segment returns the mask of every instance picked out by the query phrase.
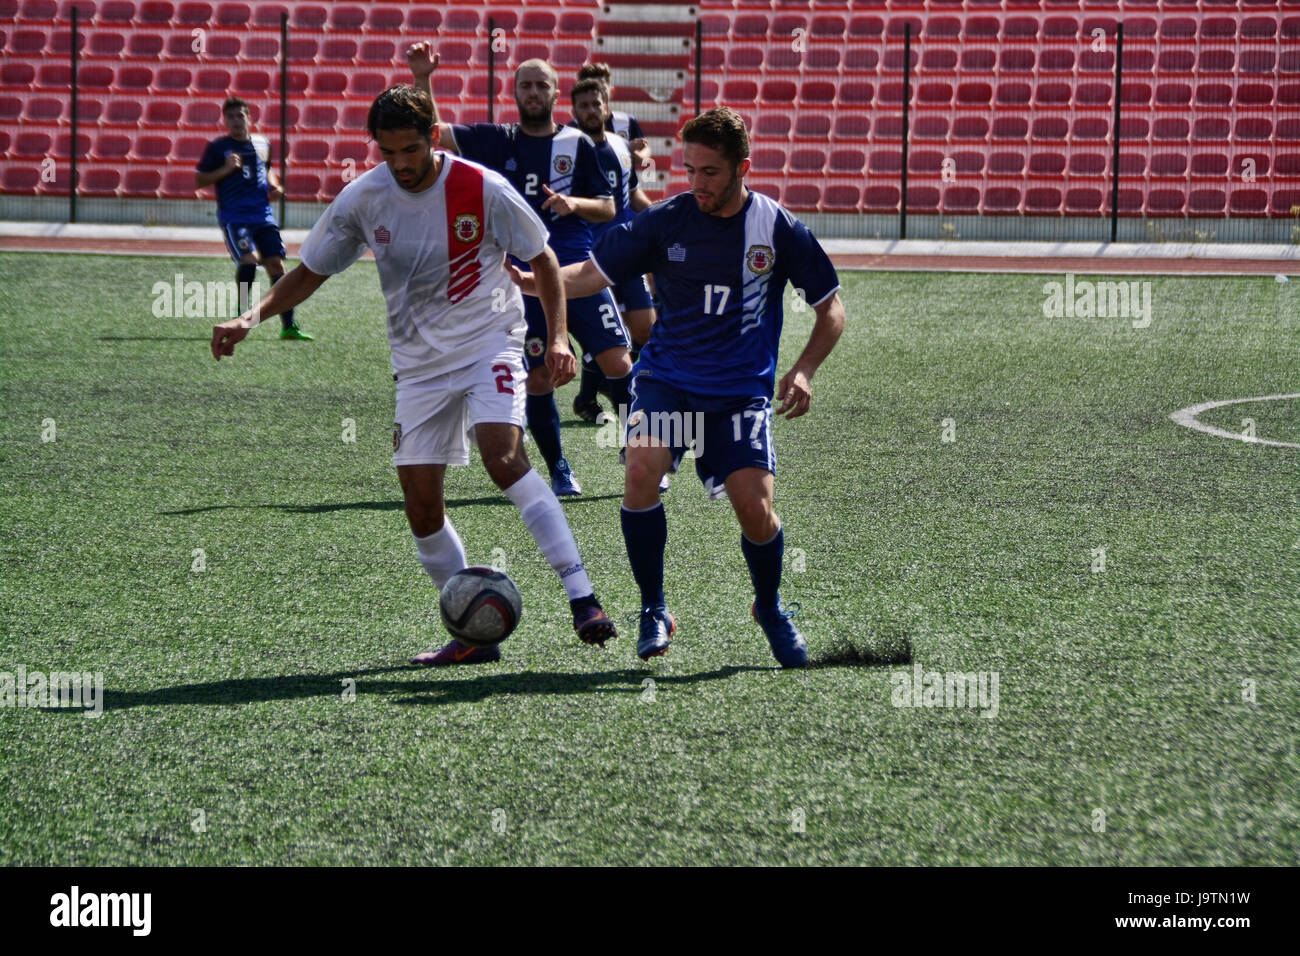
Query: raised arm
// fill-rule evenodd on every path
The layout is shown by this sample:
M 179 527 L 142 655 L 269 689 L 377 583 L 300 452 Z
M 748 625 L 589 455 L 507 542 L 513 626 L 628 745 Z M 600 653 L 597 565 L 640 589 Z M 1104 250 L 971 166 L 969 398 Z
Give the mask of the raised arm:
M 236 318 L 214 326 L 211 347 L 214 358 L 219 361 L 223 355 L 232 356 L 235 344 L 244 339 L 250 330 L 267 317 L 277 315 L 297 306 L 311 296 L 328 277 L 313 272 L 300 264 L 282 279 L 274 284 L 260 302 Z
M 558 270 L 563 286 L 563 294 L 565 298 L 583 298 L 597 293 L 611 284 L 595 266 L 592 260 L 588 259 L 580 263 L 573 263 L 562 267 Z M 512 278 L 525 295 L 540 296 L 535 273 L 523 273 L 511 263 L 507 263 Z
M 836 292 L 816 307 L 817 316 L 809 341 L 792 368 L 780 381 L 777 398 L 783 402 L 776 413 L 792 418 L 801 416 L 809 410 L 811 399 L 811 380 L 820 366 L 832 350 L 841 334 L 845 324 L 845 314 L 842 302 Z
M 459 154 L 455 139 L 449 124 L 441 123 L 436 103 L 432 93 L 431 76 L 436 70 L 440 61 L 440 56 L 432 52 L 432 43 L 422 40 L 409 46 L 406 52 L 407 61 L 413 77 L 413 85 L 427 94 L 433 107 L 433 121 L 438 132 L 438 146 L 446 151 Z
M 641 188 L 637 188 L 631 195 L 629 199 L 629 205 L 633 212 L 639 213 L 650 207 L 654 203 Z
M 536 295 L 540 298 L 548 329 L 548 343 L 545 361 L 554 387 L 559 387 L 572 380 L 576 373 L 576 361 L 568 346 L 567 318 L 565 292 L 562 286 L 561 270 L 554 252 L 547 245 L 541 254 L 530 260 Z M 512 273 L 519 273 L 512 265 Z

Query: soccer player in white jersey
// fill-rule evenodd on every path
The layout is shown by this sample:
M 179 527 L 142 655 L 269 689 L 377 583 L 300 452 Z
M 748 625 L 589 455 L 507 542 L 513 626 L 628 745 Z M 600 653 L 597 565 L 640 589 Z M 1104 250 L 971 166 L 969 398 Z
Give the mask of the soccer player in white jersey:
M 433 148 L 433 115 L 430 97 L 410 86 L 394 86 L 377 96 L 366 123 L 386 162 L 347 185 L 314 226 L 299 252 L 301 264 L 243 316 L 213 327 L 213 358 L 228 354 L 264 316 L 276 315 L 306 300 L 329 276 L 342 271 L 372 249 L 388 309 L 388 330 L 397 392 L 393 456 L 420 562 L 438 587 L 467 565 L 465 550 L 445 510 L 443 483 L 447 466 L 467 464 L 471 436 L 490 476 L 520 510 L 524 523 L 568 592 L 578 638 L 591 645 L 616 637 L 614 625 L 598 603 L 560 504 L 545 480 L 531 468 L 522 444 L 524 413 L 524 305 L 504 266 L 507 252 L 529 263 L 541 280 L 540 296 L 548 324 L 546 366 L 559 384 L 573 379 L 576 363 L 567 343 L 566 314 L 557 261 L 541 220 L 503 177 L 483 167 Z M 499 648 L 474 648 L 455 642 L 418 655 L 413 663 L 435 665 L 499 660 Z
M 777 387 L 778 413 L 794 418 L 807 413 L 812 399 L 811 380 L 840 337 L 845 320 L 835 268 L 811 231 L 778 203 L 745 187 L 750 162 L 748 134 L 740 115 L 724 107 L 707 111 L 684 125 L 681 136 L 690 191 L 659 203 L 601 236 L 586 262 L 562 267 L 566 296 L 575 297 L 652 271 L 663 308 L 637 364 L 632 412 L 628 420 L 627 464 L 621 521 L 629 560 L 643 599 L 637 652 L 643 660 L 667 652 L 676 623 L 666 606 L 662 574 L 668 524 L 658 492 L 659 481 L 688 443 L 695 445 L 697 472 L 707 488 L 725 487 L 742 531 L 741 547 L 756 595 L 751 611 L 782 667 L 803 667 L 807 662 L 806 644 L 779 595 L 784 548 L 783 527 L 773 505 L 776 459 L 771 430 L 779 342 L 783 323 L 783 288 L 790 281 L 813 308 L 817 317 L 807 345 Z M 531 277 L 515 271 L 513 275 L 530 295 L 536 292 Z M 684 419 L 700 422 L 692 437 L 685 434 Z

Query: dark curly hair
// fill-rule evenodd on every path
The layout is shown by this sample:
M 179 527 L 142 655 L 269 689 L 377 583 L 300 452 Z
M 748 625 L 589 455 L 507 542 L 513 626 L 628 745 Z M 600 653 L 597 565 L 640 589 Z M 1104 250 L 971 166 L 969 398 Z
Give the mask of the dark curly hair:
M 749 138 L 743 118 L 735 111 L 725 106 L 708 110 L 686 123 L 682 130 L 682 141 L 700 144 L 719 150 L 737 165 L 749 156 Z
M 409 85 L 395 85 L 380 93 L 371 105 L 367 119 L 367 128 L 372 140 L 380 130 L 414 129 L 425 139 L 432 139 L 434 125 L 432 101 L 426 93 Z

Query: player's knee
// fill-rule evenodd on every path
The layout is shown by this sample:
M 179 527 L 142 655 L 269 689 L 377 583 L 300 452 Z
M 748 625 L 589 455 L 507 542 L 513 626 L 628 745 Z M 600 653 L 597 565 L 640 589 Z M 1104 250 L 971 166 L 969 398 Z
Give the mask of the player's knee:
M 544 366 L 540 366 L 529 371 L 527 377 L 527 391 L 531 394 L 544 394 L 552 390 L 550 371 Z
M 761 541 L 765 540 L 775 533 L 776 519 L 771 501 L 760 494 L 733 499 L 733 506 L 739 522 L 751 539 Z
M 629 456 L 625 474 L 625 490 L 639 494 L 652 491 L 657 496 L 659 482 L 664 472 L 643 458 Z
M 605 351 L 596 356 L 596 360 L 601 370 L 607 378 L 623 378 L 632 371 L 632 363 L 626 348 L 616 347 Z
M 496 486 L 502 490 L 511 487 L 527 473 L 530 467 L 522 451 L 505 451 L 483 452 L 482 459 L 486 470 Z

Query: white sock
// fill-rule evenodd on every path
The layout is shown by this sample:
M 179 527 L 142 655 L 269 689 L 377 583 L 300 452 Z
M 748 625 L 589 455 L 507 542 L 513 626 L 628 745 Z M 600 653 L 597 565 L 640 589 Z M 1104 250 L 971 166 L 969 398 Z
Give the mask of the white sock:
M 527 529 L 534 538 L 547 561 L 558 574 L 570 600 L 591 595 L 593 590 L 562 508 L 550 487 L 535 470 L 531 470 L 504 492 L 518 508 Z
M 467 567 L 467 560 L 463 545 L 449 518 L 444 517 L 444 527 L 425 537 L 415 537 L 419 560 L 440 591 L 451 576 Z

